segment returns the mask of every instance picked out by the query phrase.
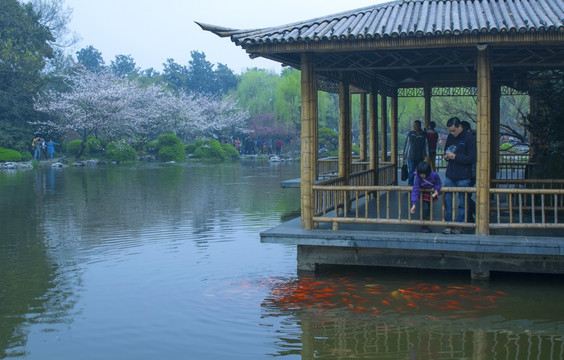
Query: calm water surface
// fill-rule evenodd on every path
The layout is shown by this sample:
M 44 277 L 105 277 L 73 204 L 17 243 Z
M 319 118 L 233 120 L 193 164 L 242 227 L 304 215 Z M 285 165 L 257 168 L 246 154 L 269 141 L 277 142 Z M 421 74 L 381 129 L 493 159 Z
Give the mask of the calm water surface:
M 275 357 L 293 359 L 564 359 L 564 287 L 561 277 L 495 277 L 489 284 L 471 284 L 468 274 L 371 269 L 327 268 L 316 276 L 296 274 L 295 247 L 259 243 L 259 233 L 280 223 L 286 216 L 299 208 L 299 190 L 280 188 L 279 181 L 299 176 L 299 165 L 245 162 L 230 164 L 146 164 L 0 172 L 0 358 L 39 359 L 266 359 Z

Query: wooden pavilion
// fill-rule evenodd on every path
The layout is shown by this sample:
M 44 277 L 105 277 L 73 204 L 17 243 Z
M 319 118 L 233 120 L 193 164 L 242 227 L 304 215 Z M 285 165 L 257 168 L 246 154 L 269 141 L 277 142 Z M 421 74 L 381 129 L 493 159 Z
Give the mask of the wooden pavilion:
M 294 23 L 261 29 L 243 30 L 200 24 L 203 29 L 232 40 L 252 57 L 264 57 L 301 70 L 302 113 L 301 146 L 301 227 L 288 232 L 266 232 L 261 235 L 263 241 L 294 243 L 298 245 L 298 268 L 308 269 L 322 263 L 390 265 L 448 268 L 469 268 L 476 277 L 489 276 L 489 270 L 548 272 L 564 273 L 564 223 L 563 219 L 564 193 L 562 179 L 526 180 L 528 163 L 504 164 L 498 152 L 501 92 L 528 93 L 531 72 L 546 70 L 564 70 L 564 3 L 560 0 L 400 0 Z M 444 221 L 444 204 L 434 209 L 430 220 L 424 221 L 406 211 L 408 187 L 398 185 L 398 98 L 410 94 L 423 95 L 425 102 L 424 122 L 428 124 L 431 117 L 431 97 L 454 89 L 475 94 L 477 101 L 477 145 L 476 186 L 471 188 L 443 188 L 443 192 L 463 192 L 476 199 L 476 220 L 457 223 Z M 468 241 L 468 249 L 441 248 L 436 251 L 464 258 L 461 265 L 446 262 L 424 265 L 412 259 L 399 261 L 397 252 L 410 253 L 418 259 L 432 257 L 437 253 L 422 253 L 432 248 L 431 243 L 453 242 L 447 235 L 416 236 L 420 244 L 397 248 L 391 243 L 414 235 L 390 235 L 389 231 L 402 232 L 411 226 L 424 224 L 434 226 L 460 226 L 475 230 L 474 234 L 459 237 L 459 242 Z M 318 91 L 338 92 L 339 96 L 339 155 L 336 167 L 338 177 L 323 178 L 326 164 L 317 158 Z M 351 93 L 360 93 L 361 119 L 360 160 L 351 157 Z M 501 265 L 494 258 L 510 254 L 520 259 L 517 266 Z M 354 225 L 373 226 L 370 232 L 344 234 Z M 354 258 L 346 259 L 341 255 L 347 247 L 356 248 Z M 495 249 L 487 249 L 482 245 L 490 241 L 496 242 Z M 369 259 L 362 260 L 357 249 L 364 249 Z M 536 111 L 535 98 L 530 98 L 531 111 Z M 516 237 L 505 231 L 518 228 Z M 535 250 L 525 249 L 533 241 Z M 511 167 L 509 177 L 503 167 Z M 332 226 L 330 233 L 323 224 Z M 386 144 L 389 132 L 391 145 Z

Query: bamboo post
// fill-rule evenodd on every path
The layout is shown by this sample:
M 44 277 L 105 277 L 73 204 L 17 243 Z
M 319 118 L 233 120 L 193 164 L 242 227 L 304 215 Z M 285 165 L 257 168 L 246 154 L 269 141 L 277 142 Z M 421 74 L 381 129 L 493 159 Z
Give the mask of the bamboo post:
M 370 134 L 369 136 L 370 142 L 370 169 L 376 171 L 376 185 L 379 185 L 377 181 L 378 176 L 377 173 L 379 160 L 378 162 L 378 105 L 377 101 L 378 95 L 374 90 L 370 95 L 370 104 L 369 108 L 370 120 L 369 130 Z
M 380 134 L 381 140 L 381 154 L 380 154 L 382 162 L 387 162 L 387 124 L 388 120 L 387 111 L 387 98 L 384 94 L 380 94 L 380 118 L 381 124 L 380 122 L 381 130 Z
M 398 165 L 398 106 L 398 102 L 397 89 L 396 92 L 390 99 L 391 111 L 390 117 L 391 137 L 391 161 L 394 166 L 395 170 L 393 174 L 393 183 L 397 185 L 398 183 L 398 171 L 397 173 Z
M 366 161 L 367 159 L 367 93 L 361 93 L 360 96 L 360 161 Z
M 487 45 L 477 45 L 477 60 L 477 153 L 476 176 L 476 234 L 483 235 L 489 235 L 489 230 L 490 198 L 489 194 L 490 182 L 490 134 L 491 116 L 490 107 L 492 98 L 491 95 L 491 62 L 490 53 Z
M 349 183 L 351 164 L 351 134 L 350 127 L 351 129 L 350 116 L 350 91 L 348 78 L 343 75 L 343 81 L 340 82 L 339 87 L 339 163 L 338 167 L 339 177 L 344 178 L 344 185 L 348 185 Z M 340 198 L 338 203 L 342 203 L 344 199 Z M 340 193 L 341 197 L 345 193 Z M 344 209 L 345 211 L 349 209 Z
M 490 160 L 491 164 L 490 177 L 495 180 L 499 162 L 499 156 L 500 120 L 500 109 L 501 89 L 500 85 L 496 84 L 491 84 L 491 121 L 492 125 L 490 130 L 491 158 Z
M 429 124 L 431 120 L 431 101 L 432 89 L 429 83 L 427 82 L 424 87 L 424 125 L 425 129 L 429 129 Z
M 315 201 L 314 197 L 313 186 L 316 175 L 317 151 L 314 147 L 316 142 L 317 134 L 314 130 L 316 127 L 314 123 L 316 121 L 318 112 L 316 99 L 317 95 L 316 85 L 314 73 L 313 54 L 309 53 L 301 53 L 301 95 L 302 99 L 301 124 L 301 212 L 302 229 L 306 230 L 310 230 L 314 228 L 313 220 Z

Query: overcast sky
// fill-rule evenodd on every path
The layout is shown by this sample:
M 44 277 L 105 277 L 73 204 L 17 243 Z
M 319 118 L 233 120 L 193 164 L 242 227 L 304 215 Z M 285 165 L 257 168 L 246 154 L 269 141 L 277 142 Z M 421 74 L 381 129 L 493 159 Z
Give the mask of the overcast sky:
M 152 68 L 162 72 L 162 64 L 170 57 L 177 63 L 187 66 L 190 59 L 190 51 L 195 50 L 205 53 L 207 60 L 213 64 L 224 63 L 235 72 L 240 73 L 246 69 L 256 67 L 280 71 L 280 64 L 261 58 L 251 60 L 243 50 L 232 43 L 229 38 L 220 38 L 213 34 L 202 30 L 194 21 L 210 24 L 240 29 L 260 28 L 286 24 L 385 2 L 384 0 L 214 0 L 65 0 L 66 5 L 73 10 L 70 26 L 82 39 L 73 52 L 73 56 L 77 50 L 91 45 L 100 51 L 107 65 L 118 55 L 131 55 L 140 69 Z

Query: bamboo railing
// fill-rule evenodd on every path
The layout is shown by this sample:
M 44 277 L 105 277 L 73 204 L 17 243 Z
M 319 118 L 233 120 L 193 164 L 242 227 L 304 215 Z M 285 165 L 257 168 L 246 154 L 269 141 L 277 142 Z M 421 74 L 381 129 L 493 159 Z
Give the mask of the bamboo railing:
M 470 200 L 475 192 L 475 188 L 454 188 L 442 187 L 441 192 L 441 201 L 431 203 L 430 216 L 428 220 L 423 220 L 421 191 L 416 213 L 410 214 L 412 186 L 366 185 L 374 181 L 376 173 L 371 170 L 352 175 L 349 185 L 345 185 L 343 178 L 332 179 L 314 185 L 315 205 L 313 221 L 317 223 L 329 222 L 336 231 L 341 223 L 356 224 L 373 224 L 451 226 L 471 228 L 476 226 L 469 218 Z M 489 229 L 523 228 L 532 229 L 546 229 L 553 228 L 564 229 L 564 180 L 492 180 L 491 196 Z M 458 216 L 458 193 L 465 193 L 465 218 L 463 222 L 446 221 L 444 195 L 449 192 L 453 194 L 452 198 L 453 220 Z M 393 169 L 393 165 L 379 169 L 378 175 L 383 177 L 377 182 L 385 183 L 387 169 Z
M 313 220 L 315 223 L 328 222 L 333 224 L 333 229 L 337 230 L 340 223 L 451 226 L 472 228 L 476 225 L 468 219 L 470 199 L 476 193 L 476 188 L 441 188 L 442 202 L 431 202 L 431 215 L 429 220 L 423 220 L 422 208 L 420 199 L 416 214 L 409 214 L 411 186 L 393 186 L 395 167 L 392 163 L 380 163 L 379 171 L 367 170 L 368 162 L 360 162 L 351 163 L 351 175 L 348 182 L 336 175 L 313 186 L 315 203 Z M 564 180 L 537 180 L 525 179 L 531 166 L 536 165 L 529 162 L 528 154 L 519 154 L 505 153 L 500 156 L 500 162 L 497 167 L 497 179 L 491 179 L 489 229 L 525 228 L 530 229 L 564 229 Z M 453 193 L 452 199 L 453 219 L 457 216 L 458 193 L 465 193 L 465 208 L 466 219 L 462 222 L 445 221 L 444 193 Z M 319 160 L 319 173 L 338 172 L 338 158 L 328 158 Z M 436 166 L 441 168 L 442 156 L 437 156 Z
M 506 179 L 500 180 L 492 180 L 492 187 L 489 192 L 493 195 L 492 208 L 492 216 L 490 222 L 490 228 L 536 228 L 540 229 L 555 228 L 564 228 L 564 180 L 527 179 L 519 180 Z
M 412 215 L 409 211 L 411 204 L 411 193 L 412 187 L 387 185 L 379 186 L 362 186 L 344 185 L 336 183 L 321 183 L 313 186 L 316 201 L 313 222 L 329 222 L 333 224 L 333 229 L 338 230 L 338 223 L 373 224 L 418 225 L 470 227 L 475 227 L 474 223 L 468 221 L 469 200 L 465 202 L 465 222 L 445 221 L 445 201 L 431 202 L 430 207 L 430 220 L 423 220 L 422 206 L 418 206 L 418 212 Z M 457 193 L 464 193 L 467 200 L 475 193 L 475 188 L 444 188 L 440 189 L 442 194 L 453 193 L 452 201 L 453 219 L 458 216 L 457 200 Z M 440 216 L 436 215 L 437 206 L 440 207 Z M 419 205 L 423 204 L 421 191 Z M 335 211 L 343 208 L 343 211 Z
M 318 178 L 332 178 L 338 176 L 338 157 L 330 157 L 318 160 L 317 174 Z M 368 170 L 370 163 L 367 161 L 360 161 L 359 158 L 354 158 L 351 167 L 351 174 L 352 174 Z

